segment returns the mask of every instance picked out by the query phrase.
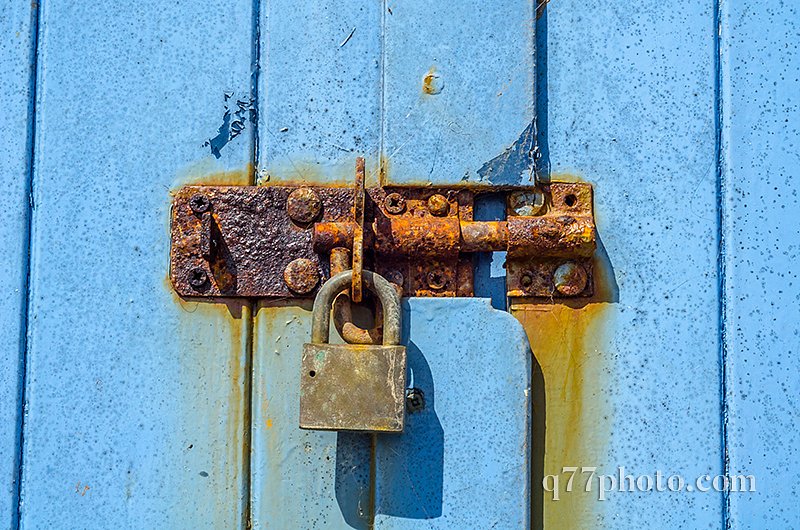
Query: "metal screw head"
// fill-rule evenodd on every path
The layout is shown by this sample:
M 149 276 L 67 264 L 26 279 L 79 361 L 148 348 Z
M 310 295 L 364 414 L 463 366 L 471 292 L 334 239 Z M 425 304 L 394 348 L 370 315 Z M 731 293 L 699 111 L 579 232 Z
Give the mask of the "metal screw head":
M 588 276 L 584 267 L 575 262 L 570 261 L 561 265 L 555 270 L 553 278 L 555 287 L 558 292 L 565 296 L 576 296 L 585 290 L 588 280 Z
M 520 279 L 520 284 L 525 288 L 526 288 L 530 287 L 533 283 L 533 276 L 531 272 L 527 271 L 526 271 L 521 274 Z
M 197 193 L 193 195 L 189 200 L 189 205 L 192 210 L 195 214 L 201 214 L 207 212 L 210 208 L 211 204 L 209 199 L 205 195 Z
M 388 213 L 393 214 L 399 214 L 404 211 L 406 206 L 406 202 L 403 196 L 398 193 L 394 192 L 387 195 L 384 200 L 383 204 L 384 208 Z
M 439 271 L 435 270 L 427 273 L 426 277 L 427 283 L 430 288 L 434 290 L 440 290 L 444 288 L 446 283 L 445 276 Z
M 417 388 L 408 388 L 406 391 L 406 410 L 410 413 L 418 412 L 425 408 L 425 401 L 424 392 Z
M 403 286 L 404 282 L 404 278 L 402 273 L 397 270 L 390 270 L 385 274 L 385 278 L 390 282 L 396 285 Z
M 188 276 L 188 284 L 195 289 L 200 289 L 207 285 L 208 281 L 208 276 L 205 270 L 199 267 L 190 270 Z
M 517 216 L 536 216 L 543 212 L 545 204 L 545 196 L 540 190 L 533 190 L 531 191 L 521 191 L 510 194 L 509 199 L 509 207 Z
M 315 220 L 321 212 L 322 206 L 321 200 L 313 190 L 306 187 L 293 190 L 287 200 L 287 213 L 292 220 L 298 223 L 306 224 Z
M 312 291 L 319 283 L 320 277 L 317 265 L 314 261 L 304 258 L 298 258 L 289 263 L 285 269 L 283 274 L 284 280 L 289 289 L 298 294 L 306 294 Z
M 435 216 L 443 216 L 449 213 L 449 203 L 443 195 L 439 194 L 435 194 L 428 198 L 427 202 L 427 206 L 430 213 Z

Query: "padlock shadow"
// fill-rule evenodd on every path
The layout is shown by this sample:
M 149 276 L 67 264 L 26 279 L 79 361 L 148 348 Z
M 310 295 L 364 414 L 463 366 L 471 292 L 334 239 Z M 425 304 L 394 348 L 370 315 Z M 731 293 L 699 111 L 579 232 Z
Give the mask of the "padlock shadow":
M 376 470 L 376 514 L 413 519 L 432 519 L 441 516 L 443 503 L 444 448 L 444 431 L 436 411 L 436 397 L 433 376 L 429 365 L 420 349 L 412 342 L 407 342 L 407 358 L 409 373 L 408 386 L 422 391 L 424 395 L 424 406 L 421 410 L 407 413 L 405 428 L 403 434 L 379 436 L 376 446 L 375 462 Z
M 433 376 L 428 363 L 420 350 L 412 341 L 407 344 L 407 358 L 409 373 L 408 385 L 423 391 L 425 404 L 422 410 L 407 414 L 405 428 L 403 434 L 380 434 L 375 437 L 375 513 L 411 519 L 432 519 L 441 516 L 443 501 L 444 445 L 444 432 L 436 412 Z M 370 498 L 364 494 L 369 486 L 370 435 L 351 433 L 339 433 L 337 440 L 335 481 L 335 492 L 337 501 L 347 524 L 354 528 L 365 528 L 365 511 L 370 509 Z

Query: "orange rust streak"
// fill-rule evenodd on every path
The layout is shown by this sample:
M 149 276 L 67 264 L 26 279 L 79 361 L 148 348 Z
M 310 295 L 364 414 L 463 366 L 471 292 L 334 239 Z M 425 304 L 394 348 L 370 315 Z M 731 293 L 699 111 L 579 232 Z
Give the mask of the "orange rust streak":
M 609 315 L 609 304 L 597 303 L 571 307 L 564 304 L 512 302 L 511 312 L 523 325 L 528 335 L 534 356 L 532 457 L 533 463 L 533 527 L 556 528 L 590 528 L 598 507 L 596 492 L 585 493 L 583 477 L 576 475 L 572 493 L 561 492 L 561 501 L 552 501 L 551 494 L 541 491 L 542 475 L 560 475 L 562 490 L 569 476 L 561 474 L 564 466 L 601 466 L 605 461 L 604 456 L 610 429 L 609 412 L 606 400 L 602 399 L 609 365 L 604 345 L 602 330 Z
M 600 470 L 607 462 L 606 455 L 613 413 L 605 391 L 613 375 L 613 358 L 609 350 L 618 291 L 609 259 L 604 252 L 597 252 L 594 260 L 595 282 L 594 295 L 588 299 L 561 299 L 557 301 L 517 298 L 511 299 L 510 312 L 524 325 L 533 353 L 532 394 L 532 528 L 593 528 L 604 505 L 596 499 L 597 491 L 585 492 L 586 475 L 576 475 L 572 493 L 562 492 L 570 474 L 562 474 L 563 466 L 597 466 Z M 561 491 L 560 501 L 552 501 L 552 494 L 542 491 L 543 475 L 560 475 Z

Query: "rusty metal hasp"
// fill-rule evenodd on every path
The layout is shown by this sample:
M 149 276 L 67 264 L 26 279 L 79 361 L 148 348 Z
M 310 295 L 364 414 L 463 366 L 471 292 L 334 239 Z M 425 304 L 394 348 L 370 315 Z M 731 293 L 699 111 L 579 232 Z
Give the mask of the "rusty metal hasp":
M 507 294 L 514 297 L 572 297 L 593 295 L 592 260 L 596 246 L 591 184 L 553 182 L 522 191 L 507 191 L 507 219 L 496 221 L 473 221 L 473 200 L 477 192 L 467 189 L 409 188 L 386 187 L 363 189 L 363 160 L 358 159 L 356 187 L 268 186 L 185 186 L 175 194 L 172 209 L 171 278 L 176 291 L 184 297 L 311 297 L 331 274 L 331 261 L 336 269 L 337 256 L 352 255 L 345 267 L 353 269 L 352 297 L 360 299 L 360 272 L 365 265 L 401 288 L 404 296 L 473 296 L 473 252 L 507 251 Z

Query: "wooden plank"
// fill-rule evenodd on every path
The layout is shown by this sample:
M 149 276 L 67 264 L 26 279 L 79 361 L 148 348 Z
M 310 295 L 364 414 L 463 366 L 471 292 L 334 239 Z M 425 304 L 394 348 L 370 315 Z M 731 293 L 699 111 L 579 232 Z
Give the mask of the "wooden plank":
M 715 45 L 714 4 L 711 0 L 694 0 L 676 5 L 656 2 L 619 3 L 569 0 L 549 3 L 537 26 L 541 148 L 553 179 L 582 179 L 593 183 L 600 241 L 598 299 L 574 306 L 523 305 L 513 312 L 526 322 L 531 346 L 542 373 L 543 396 L 534 399 L 534 409 L 545 413 L 534 419 L 534 431 L 546 422 L 546 436 L 533 440 L 535 467 L 540 464 L 539 474 L 560 474 L 564 484 L 563 466 L 596 466 L 598 474 L 615 475 L 622 466 L 631 475 L 679 474 L 689 479 L 722 471 L 717 240 Z M 544 511 L 533 516 L 533 527 L 553 528 L 719 527 L 723 516 L 721 493 L 615 492 L 599 503 L 596 478 L 592 491 L 584 494 L 585 474 L 570 495 L 563 492 L 558 502 L 538 490 L 533 499 Z
M 0 291 L 5 294 L 0 301 L 0 321 L 4 322 L 0 330 L 0 423 L 4 426 L 0 433 L 0 526 L 11 528 L 16 525 L 18 506 L 19 441 L 22 417 L 22 384 L 27 296 L 29 200 L 31 123 L 35 37 L 35 10 L 33 4 L 21 2 L 7 6 L 0 16 L 0 97 L 4 104 L 0 107 L 0 134 L 4 139 L 4 147 L 0 153 L 0 174 L 3 178 L 3 192 L 0 196 L 0 208 L 4 213 L 4 219 L 0 226 L 0 241 L 4 242 L 0 256 Z
M 27 414 L 25 419 L 21 525 L 32 528 L 244 528 L 248 486 L 246 436 L 249 312 L 247 306 L 182 301 L 175 296 L 167 279 L 170 188 L 204 176 L 207 181 L 247 183 L 251 146 L 249 121 L 237 139 L 228 134 L 235 110 L 224 117 L 226 94 L 250 103 L 252 3 L 245 1 L 195 0 L 170 3 L 121 3 L 112 7 L 97 3 L 49 2 L 42 4 L 36 124 L 29 347 L 27 362 Z
M 353 185 L 357 155 L 367 158 L 368 185 L 376 184 L 380 141 L 380 57 L 381 3 L 363 3 L 331 1 L 300 3 L 283 0 L 262 3 L 260 18 L 261 45 L 259 85 L 258 174 L 261 185 L 289 181 Z M 301 348 L 310 336 L 310 307 L 300 304 L 260 304 L 255 320 L 254 333 L 252 441 L 253 451 L 252 524 L 254 528 L 367 528 L 372 517 L 369 481 L 370 446 L 368 437 L 299 430 L 299 381 Z
M 529 484 L 530 352 L 524 330 L 519 322 L 505 312 L 494 310 L 487 299 L 435 299 L 413 298 L 404 304 L 404 342 L 408 347 L 409 386 L 424 392 L 425 408 L 408 416 L 403 434 L 376 436 L 375 528 L 385 529 L 426 528 L 486 528 L 529 529 Z
M 725 316 L 724 335 L 727 470 L 738 491 L 728 493 L 728 528 L 795 528 L 799 526 L 797 470 L 800 465 L 800 441 L 796 430 L 800 419 L 800 365 L 797 359 L 800 285 L 797 280 L 800 245 L 796 211 L 800 208 L 797 146 L 800 99 L 797 90 L 800 67 L 797 46 L 800 10 L 796 4 L 778 1 L 730 0 L 722 3 L 720 17 L 721 39 L 721 186 Z
M 534 2 L 530 0 L 505 0 L 488 4 L 479 0 L 459 1 L 452 0 L 433 3 L 421 1 L 388 2 L 385 15 L 383 141 L 384 182 L 393 184 L 480 185 L 484 186 L 533 183 L 535 91 L 534 62 Z

